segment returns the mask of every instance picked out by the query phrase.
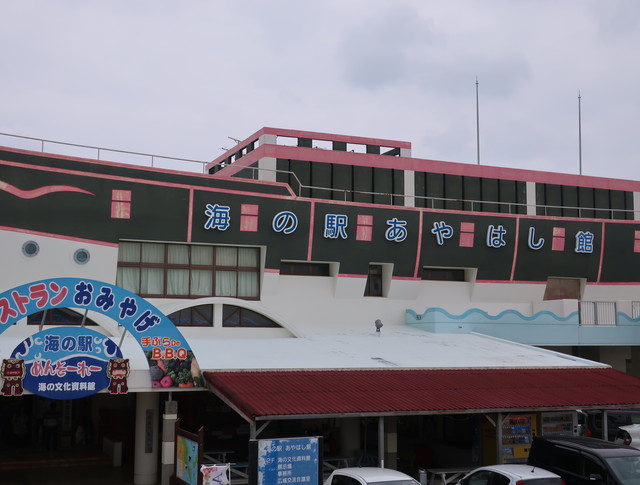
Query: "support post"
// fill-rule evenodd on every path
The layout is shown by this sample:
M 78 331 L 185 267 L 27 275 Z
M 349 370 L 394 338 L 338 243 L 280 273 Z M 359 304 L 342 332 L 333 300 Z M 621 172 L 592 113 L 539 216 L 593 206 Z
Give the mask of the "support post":
M 378 422 L 378 460 L 380 468 L 384 468 L 385 439 L 384 430 L 384 417 L 379 415 Z
M 134 485 L 152 485 L 156 484 L 157 478 L 157 463 L 158 451 L 157 446 L 158 424 L 158 394 L 141 392 L 136 394 L 135 448 L 134 473 Z
M 170 400 L 165 402 L 165 406 L 162 424 L 162 444 L 161 467 L 161 485 L 169 485 L 171 476 L 174 472 L 175 442 L 175 423 L 177 419 L 178 402 Z

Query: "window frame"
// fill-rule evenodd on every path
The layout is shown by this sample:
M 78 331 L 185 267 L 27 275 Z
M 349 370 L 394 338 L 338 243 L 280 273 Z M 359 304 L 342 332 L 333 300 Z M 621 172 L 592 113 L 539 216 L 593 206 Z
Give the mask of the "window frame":
M 186 299 L 219 296 L 238 298 L 246 300 L 259 300 L 261 288 L 261 247 L 220 245 L 189 244 L 172 242 L 138 241 L 120 240 L 117 267 L 117 279 L 119 286 L 123 286 L 121 274 L 121 268 L 131 268 L 138 269 L 136 287 L 134 293 L 146 298 L 163 298 Z M 161 293 L 142 292 L 144 270 L 162 270 Z M 183 294 L 169 293 L 169 277 L 170 271 L 188 271 L 187 291 Z M 193 277 L 195 271 L 206 271 L 211 273 L 211 292 L 204 294 L 194 292 Z M 230 294 L 218 294 L 217 274 L 224 271 L 235 273 L 234 291 Z M 241 295 L 241 280 L 238 276 L 244 273 L 250 273 L 255 274 L 255 282 L 257 287 L 255 295 Z M 143 262 L 144 245 L 162 245 L 162 262 Z M 174 262 L 170 263 L 170 250 L 171 246 L 184 246 L 188 248 L 187 261 L 179 263 Z M 211 252 L 211 264 L 200 264 L 194 263 L 194 250 L 196 248 L 209 248 Z M 121 260 L 122 247 L 127 244 L 137 244 L 137 261 L 125 261 Z M 240 265 L 239 250 L 248 250 L 255 251 L 256 266 L 246 266 Z M 236 264 L 232 265 L 219 263 L 220 253 L 223 249 L 232 249 L 236 250 L 235 259 Z

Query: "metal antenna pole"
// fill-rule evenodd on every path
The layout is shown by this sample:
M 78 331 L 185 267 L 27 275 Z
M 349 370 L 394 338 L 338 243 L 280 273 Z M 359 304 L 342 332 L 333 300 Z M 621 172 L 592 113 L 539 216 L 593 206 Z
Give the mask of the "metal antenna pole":
M 479 166 L 480 162 L 480 148 L 479 127 L 479 97 L 478 92 L 479 86 L 478 79 L 476 76 L 476 114 L 477 136 L 477 163 Z
M 578 101 L 578 120 L 579 124 L 578 128 L 579 128 L 578 132 L 579 136 L 579 174 L 582 175 L 582 151 L 581 130 L 581 95 L 579 90 Z

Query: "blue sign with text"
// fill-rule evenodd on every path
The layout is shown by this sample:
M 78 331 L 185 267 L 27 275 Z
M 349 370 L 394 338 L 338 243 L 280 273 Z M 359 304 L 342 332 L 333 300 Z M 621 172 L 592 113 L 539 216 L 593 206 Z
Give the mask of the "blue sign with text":
M 23 387 L 35 394 L 54 399 L 72 399 L 85 397 L 106 388 L 110 381 L 107 371 L 110 359 L 122 358 L 122 353 L 116 344 L 106 336 L 88 328 L 68 327 L 60 327 L 39 332 L 21 342 L 11 354 L 11 358 L 24 360 L 25 369 Z
M 319 484 L 319 437 L 304 437 L 302 438 L 272 439 L 258 440 L 258 485 Z

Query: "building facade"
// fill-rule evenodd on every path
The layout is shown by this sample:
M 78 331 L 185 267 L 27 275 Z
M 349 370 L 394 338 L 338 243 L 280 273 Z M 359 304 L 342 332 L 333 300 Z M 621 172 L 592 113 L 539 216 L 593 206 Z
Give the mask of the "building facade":
M 532 433 L 540 432 L 546 413 L 640 407 L 637 397 L 640 331 L 640 182 L 462 164 L 413 158 L 409 142 L 263 128 L 195 173 L 5 147 L 0 150 L 0 265 L 0 357 L 8 366 L 21 359 L 28 366 L 22 392 L 7 391 L 1 402 L 6 420 L 27 408 L 31 419 L 30 440 L 42 444 L 42 417 L 51 401 L 63 420 L 58 444 L 72 446 L 80 429 L 101 442 L 122 447 L 122 459 L 133 462 L 137 484 L 165 480 L 173 462 L 172 444 L 161 440 L 162 430 L 178 414 L 185 427 L 205 429 L 209 448 L 228 448 L 241 458 L 249 438 L 311 432 L 324 436 L 327 453 L 353 461 L 367 457 L 415 472 L 416 468 L 517 460 L 501 426 L 515 413 L 530 415 Z M 72 384 L 60 364 L 78 356 L 76 346 L 89 339 L 103 350 L 89 356 L 107 377 L 88 388 L 79 370 Z M 460 463 L 450 462 L 458 449 L 464 449 Z M 11 373 L 4 373 L 3 384 L 15 382 Z

